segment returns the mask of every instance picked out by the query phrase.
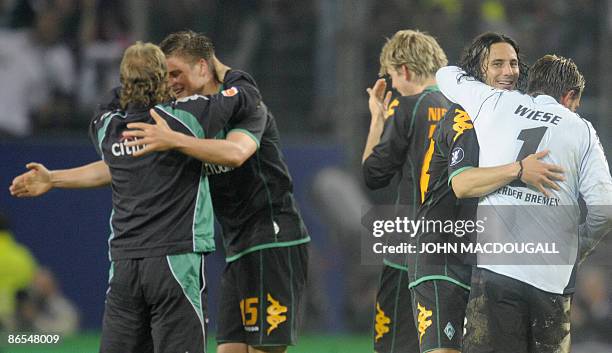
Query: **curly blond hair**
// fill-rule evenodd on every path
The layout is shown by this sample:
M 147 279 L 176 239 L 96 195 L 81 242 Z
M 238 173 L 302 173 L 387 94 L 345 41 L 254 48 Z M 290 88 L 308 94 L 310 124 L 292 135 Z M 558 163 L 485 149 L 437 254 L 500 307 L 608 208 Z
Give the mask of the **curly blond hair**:
M 380 69 L 379 74 L 382 76 L 387 75 L 390 69 L 398 70 L 402 65 L 406 65 L 409 70 L 415 75 L 415 81 L 419 82 L 435 75 L 436 71 L 440 68 L 447 65 L 448 61 L 445 53 L 436 40 L 436 39 L 426 33 L 415 30 L 400 30 L 393 35 L 385 44 L 382 49 L 380 56 Z
M 122 87 L 120 97 L 120 104 L 122 109 L 126 109 L 128 103 L 133 103 L 148 107 L 159 103 L 168 101 L 174 98 L 173 93 L 168 83 L 168 74 L 165 56 L 159 47 L 151 43 L 147 43 L 137 42 L 126 49 L 121 62 L 120 71 L 120 79 Z

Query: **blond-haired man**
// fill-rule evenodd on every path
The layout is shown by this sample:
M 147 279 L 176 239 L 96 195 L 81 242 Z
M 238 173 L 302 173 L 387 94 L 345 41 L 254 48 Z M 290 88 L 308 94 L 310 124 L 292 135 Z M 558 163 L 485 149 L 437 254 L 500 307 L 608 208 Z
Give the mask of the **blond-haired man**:
M 402 176 L 398 186 L 398 205 L 407 206 L 408 216 L 414 216 L 424 197 L 429 178 L 427 173 L 433 150 L 432 136 L 437 123 L 451 104 L 437 89 L 434 72 L 447 64 L 447 56 L 433 37 L 417 30 L 400 30 L 385 43 L 380 56 L 380 76 L 390 75 L 392 86 L 402 95 L 390 103 L 391 91 L 385 94 L 386 84 L 385 79 L 379 79 L 372 88 L 368 89 L 371 124 L 363 156 L 363 172 L 367 187 L 377 189 L 388 185 L 396 173 Z M 413 318 L 412 302 L 409 287 L 408 271 L 404 255 L 395 257 L 385 257 L 376 302 L 376 312 L 374 326 L 374 348 L 377 353 L 419 352 L 419 342 Z

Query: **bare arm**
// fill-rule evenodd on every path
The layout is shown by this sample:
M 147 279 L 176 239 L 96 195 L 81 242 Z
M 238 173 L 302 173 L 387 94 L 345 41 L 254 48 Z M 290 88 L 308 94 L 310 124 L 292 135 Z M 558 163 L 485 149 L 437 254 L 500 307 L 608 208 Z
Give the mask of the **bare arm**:
M 156 151 L 163 151 L 174 149 L 205 162 L 233 167 L 240 167 L 257 149 L 257 144 L 255 140 L 245 133 L 240 131 L 230 131 L 225 140 L 209 139 L 201 139 L 172 130 L 167 123 L 153 108 L 150 113 L 157 124 L 135 123 L 128 124 L 128 128 L 137 130 L 124 131 L 124 137 L 138 137 L 135 141 L 128 142 L 128 146 L 142 146 L 143 148 L 134 153 L 134 158 Z
M 517 176 L 520 169 L 519 162 L 503 165 L 505 166 L 493 167 L 471 168 L 458 174 L 451 179 L 452 188 L 457 198 L 467 198 L 484 196 L 517 179 Z
M 470 168 L 452 177 L 451 182 L 453 190 L 458 198 L 482 197 L 510 183 L 518 178 L 521 168 L 519 162 L 515 162 L 506 165 L 494 167 Z M 554 182 L 564 180 L 562 168 L 558 166 L 541 162 L 540 159 L 547 155 L 549 151 L 545 150 L 528 156 L 522 161 L 523 167 L 523 171 L 520 180 L 529 185 L 533 186 L 545 195 L 550 196 L 546 188 L 550 188 L 555 190 L 559 190 L 558 185 Z
M 374 148 L 380 141 L 383 130 L 385 118 L 384 114 L 391 98 L 391 93 L 390 91 L 385 94 L 386 87 L 386 83 L 384 79 L 379 79 L 372 88 L 367 89 L 369 96 L 368 104 L 371 115 L 371 122 L 366 143 L 362 157 L 362 162 L 366 160 L 371 155 Z
M 98 161 L 83 166 L 69 169 L 49 171 L 45 166 L 39 163 L 29 163 L 25 166 L 30 170 L 18 176 L 14 179 L 9 189 L 12 195 L 18 197 L 36 197 L 44 194 L 53 188 L 92 188 L 106 185 L 111 182 L 111 176 L 107 165 L 102 161 Z
M 257 149 L 257 144 L 251 137 L 244 133 L 237 131 L 229 133 L 225 139 L 200 139 L 179 133 L 181 136 L 177 141 L 177 145 L 176 149 L 183 153 L 200 160 L 214 164 L 235 167 L 241 166 Z

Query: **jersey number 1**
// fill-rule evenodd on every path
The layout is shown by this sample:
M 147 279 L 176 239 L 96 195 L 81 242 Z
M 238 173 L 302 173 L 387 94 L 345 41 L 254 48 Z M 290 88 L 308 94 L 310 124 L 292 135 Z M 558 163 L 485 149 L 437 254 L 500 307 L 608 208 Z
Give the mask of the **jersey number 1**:
M 518 140 L 523 141 L 522 147 L 517 156 L 516 161 L 522 160 L 531 154 L 536 153 L 537 149 L 541 142 L 548 128 L 544 126 L 535 128 L 521 130 L 517 138 Z M 524 187 L 527 185 L 519 180 L 515 180 L 509 185 L 516 187 Z

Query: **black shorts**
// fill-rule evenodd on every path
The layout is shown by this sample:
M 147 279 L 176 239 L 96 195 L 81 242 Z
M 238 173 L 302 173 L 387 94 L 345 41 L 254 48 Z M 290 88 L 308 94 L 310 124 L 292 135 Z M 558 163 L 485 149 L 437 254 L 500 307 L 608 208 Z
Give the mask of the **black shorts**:
M 205 352 L 206 334 L 206 291 L 204 271 L 204 258 L 203 254 L 190 253 L 168 256 L 114 261 L 111 265 L 111 273 L 106 297 L 100 351 L 102 353 L 148 353 Z
M 447 280 L 435 279 L 422 282 L 411 288 L 413 301 L 412 305 L 413 319 L 417 328 L 420 352 L 427 352 L 436 349 L 453 349 L 461 351 L 466 307 L 469 295 L 469 291 L 465 288 Z
M 412 304 L 410 291 L 408 287 L 409 282 L 408 277 L 408 273 L 404 270 L 385 265 L 382 270 L 379 287 L 376 299 L 373 336 L 374 342 L 374 350 L 378 353 L 412 353 L 418 351 L 418 339 L 412 313 Z
M 569 352 L 570 344 L 570 295 L 563 295 L 546 292 L 520 281 L 483 269 L 474 269 L 473 273 L 471 291 L 467 309 L 467 318 L 466 335 L 464 339 L 464 352 L 473 353 L 515 353 L 519 352 L 540 353 L 562 353 Z
M 217 339 L 218 344 L 229 343 L 245 343 L 254 347 L 267 346 L 295 345 L 297 340 L 297 328 L 301 313 L 301 305 L 307 277 L 308 244 L 264 249 L 249 253 L 226 265 L 221 281 L 221 290 Z

